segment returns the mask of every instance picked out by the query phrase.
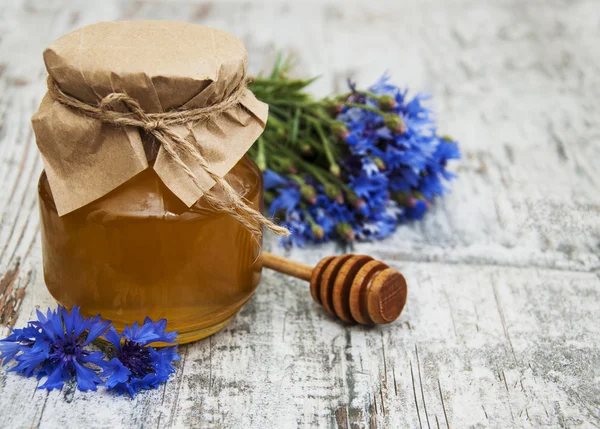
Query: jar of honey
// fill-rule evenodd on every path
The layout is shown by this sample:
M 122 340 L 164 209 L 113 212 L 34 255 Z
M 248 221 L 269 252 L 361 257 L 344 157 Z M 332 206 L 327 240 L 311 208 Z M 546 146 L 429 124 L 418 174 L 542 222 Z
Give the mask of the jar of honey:
M 44 276 L 47 287 L 57 302 L 68 307 L 79 305 L 85 315 L 99 314 L 112 321 L 117 329 L 122 329 L 127 322 L 142 321 L 147 315 L 155 320 L 167 318 L 170 330 L 179 331 L 179 342 L 192 341 L 209 335 L 224 327 L 252 295 L 260 279 L 260 267 L 256 262 L 260 254 L 260 245 L 247 229 L 227 214 L 216 212 L 200 200 L 189 209 L 169 191 L 153 170 L 147 169 L 100 199 L 59 218 L 46 175 L 42 174 L 39 183 L 39 197 L 41 218 Z M 259 210 L 262 199 L 262 176 L 252 160 L 245 156 L 228 174 L 239 191 Z
M 260 278 L 261 237 L 240 222 L 240 216 L 261 216 L 263 190 L 262 175 L 252 160 L 244 155 L 265 127 L 267 108 L 245 88 L 246 53 L 242 43 L 228 33 L 196 25 L 164 21 L 100 23 L 80 29 L 54 42 L 43 54 L 50 77 L 49 90 L 32 122 L 45 167 L 39 185 L 44 278 L 49 291 L 59 303 L 68 307 L 78 305 L 85 316 L 100 314 L 119 328 L 148 317 L 168 320 L 168 329 L 179 332 L 178 342 L 184 343 L 208 336 L 225 326 L 254 293 Z M 239 216 L 239 200 L 248 206 Z

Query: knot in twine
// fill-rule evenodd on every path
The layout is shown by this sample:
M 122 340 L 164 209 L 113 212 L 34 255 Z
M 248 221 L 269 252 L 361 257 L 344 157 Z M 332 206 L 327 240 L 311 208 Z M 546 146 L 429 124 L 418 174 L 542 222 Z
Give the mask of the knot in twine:
M 203 156 L 197 142 L 182 138 L 170 128 L 175 125 L 192 125 L 197 122 L 208 120 L 239 104 L 242 95 L 246 87 L 243 80 L 228 97 L 215 104 L 198 108 L 158 113 L 146 113 L 136 100 L 124 93 L 112 93 L 106 96 L 96 105 L 88 104 L 64 93 L 49 75 L 47 83 L 49 93 L 52 98 L 64 105 L 75 109 L 82 114 L 109 124 L 121 127 L 131 126 L 142 129 L 156 138 L 171 158 L 186 174 L 203 193 L 206 200 L 216 210 L 227 213 L 250 231 L 256 238 L 262 234 L 262 225 L 279 235 L 289 236 L 290 232 L 285 228 L 277 225 L 265 217 L 258 211 L 248 206 L 247 200 L 234 189 L 229 182 L 212 171 L 207 160 Z M 195 175 L 179 156 L 178 151 L 191 155 L 201 167 L 224 191 L 224 199 L 218 197 L 202 186 Z M 127 112 L 120 112 L 112 109 L 118 103 L 125 105 Z

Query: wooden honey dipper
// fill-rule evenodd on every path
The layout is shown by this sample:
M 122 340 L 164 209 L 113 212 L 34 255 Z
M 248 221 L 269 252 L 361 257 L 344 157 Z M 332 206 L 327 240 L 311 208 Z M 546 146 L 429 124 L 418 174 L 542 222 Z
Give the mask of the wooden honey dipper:
M 322 306 L 330 313 L 349 323 L 372 324 L 384 324 L 393 322 L 400 314 L 406 302 L 407 296 L 407 285 L 405 279 L 401 273 L 383 263 L 365 255 L 346 254 L 341 256 L 330 256 L 321 260 L 314 268 L 267 252 L 263 252 L 261 258 L 263 266 L 310 282 L 310 289 L 313 299 Z

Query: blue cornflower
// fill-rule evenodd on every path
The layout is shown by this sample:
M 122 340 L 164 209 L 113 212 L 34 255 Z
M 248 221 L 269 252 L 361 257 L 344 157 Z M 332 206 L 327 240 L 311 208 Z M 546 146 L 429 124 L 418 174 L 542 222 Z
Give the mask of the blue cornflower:
M 264 186 L 265 190 L 269 190 L 278 187 L 283 186 L 287 186 L 290 182 L 275 172 L 267 168 L 263 173 Z
M 272 202 L 270 208 L 270 213 L 271 217 L 280 211 L 284 211 L 286 213 L 290 213 L 300 204 L 301 196 L 300 189 L 296 186 L 290 186 L 292 187 L 278 188 L 279 195 Z
M 366 223 L 359 228 L 358 232 L 357 237 L 362 240 L 377 239 L 381 239 L 386 237 L 395 231 L 396 225 L 396 221 L 394 220 L 392 221 L 379 221 Z
M 307 239 L 312 239 L 311 229 L 308 221 L 306 220 L 305 213 L 301 210 L 291 210 L 286 213 L 285 221 L 281 224 L 290 230 L 291 234 L 287 237 L 282 237 L 280 244 L 285 247 L 290 247 L 294 246 L 301 247 L 305 247 Z
M 148 345 L 159 342 L 172 344 L 178 336 L 176 332 L 165 333 L 167 320 L 163 319 L 156 322 L 147 317 L 140 328 L 136 321 L 131 327 L 126 326 L 123 332 L 119 335 L 113 327 L 105 334 L 106 339 L 111 342 L 115 349 L 114 356 L 105 366 L 103 376 L 108 377 L 105 383 L 106 387 L 114 390 L 119 394 L 128 393 L 132 398 L 139 390 L 157 388 L 160 383 L 167 381 L 171 373 L 176 372 L 171 362 L 180 358 L 176 352 L 176 346 L 156 349 Z
M 433 155 L 435 160 L 431 168 L 437 173 L 441 174 L 446 180 L 450 180 L 454 178 L 454 174 L 446 170 L 446 165 L 449 160 L 458 159 L 461 157 L 458 144 L 447 137 L 439 138 L 439 142 Z
M 312 210 L 312 214 L 313 218 L 318 225 L 323 229 L 323 235 L 322 240 L 325 241 L 330 238 L 332 238 L 332 234 L 334 233 L 337 221 L 331 214 L 328 208 L 335 204 L 334 202 L 328 203 L 327 201 L 327 205 L 319 206 L 319 205 Z M 344 206 L 346 205 L 338 204 L 338 206 Z M 318 201 L 323 199 L 319 198 Z
M 48 309 L 46 315 L 37 310 L 38 321 L 29 321 L 25 328 L 12 330 L 12 334 L 0 342 L 0 357 L 5 365 L 13 359 L 18 364 L 9 370 L 14 371 L 28 377 L 34 375 L 39 379 L 46 376 L 46 382 L 38 388 L 44 388 L 49 390 L 61 388 L 65 382 L 75 375 L 78 389 L 82 391 L 95 390 L 97 385 L 102 383 L 95 370 L 89 367 L 90 364 L 103 368 L 105 363 L 102 352 L 92 352 L 84 348 L 105 332 L 110 324 L 110 321 L 101 321 L 100 316 L 92 318 L 83 318 L 76 305 L 70 313 L 66 308 L 60 306 L 54 311 Z
M 413 201 L 410 206 L 406 207 L 406 213 L 409 219 L 413 219 L 418 220 L 422 219 L 424 215 L 428 208 L 427 202 L 419 199 Z

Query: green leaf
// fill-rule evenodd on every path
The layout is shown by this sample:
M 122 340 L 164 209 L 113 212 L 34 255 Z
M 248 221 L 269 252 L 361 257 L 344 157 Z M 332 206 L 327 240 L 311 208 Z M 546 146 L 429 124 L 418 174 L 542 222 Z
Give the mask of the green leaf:
M 290 143 L 293 145 L 295 145 L 297 141 L 299 126 L 301 114 L 302 110 L 300 108 L 296 108 L 294 118 L 291 124 Z

